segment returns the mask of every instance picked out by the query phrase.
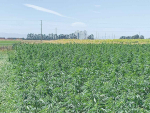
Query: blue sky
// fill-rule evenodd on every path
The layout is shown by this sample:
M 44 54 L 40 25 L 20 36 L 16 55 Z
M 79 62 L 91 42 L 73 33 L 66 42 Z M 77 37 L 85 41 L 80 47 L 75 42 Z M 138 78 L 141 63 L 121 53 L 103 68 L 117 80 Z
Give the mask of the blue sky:
M 55 33 L 55 28 L 57 28 L 57 34 L 69 34 L 74 32 L 77 30 L 87 30 L 88 34 L 94 34 L 95 38 L 104 39 L 106 33 L 106 38 L 118 38 L 121 36 L 128 36 L 137 34 L 141 34 L 145 36 L 145 38 L 150 38 L 150 7 L 149 9 L 150 1 L 148 0 L 4 0 L 0 0 L 0 16 L 1 14 L 0 21 L 0 37 L 26 37 L 26 33 L 35 33 L 40 34 L 40 20 L 43 20 L 43 34 Z M 97 37 L 95 36 L 97 31 Z

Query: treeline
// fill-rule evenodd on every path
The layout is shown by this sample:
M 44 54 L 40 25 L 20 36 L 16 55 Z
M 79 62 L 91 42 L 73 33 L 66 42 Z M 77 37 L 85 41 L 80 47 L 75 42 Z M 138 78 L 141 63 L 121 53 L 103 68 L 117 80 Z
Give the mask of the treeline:
M 120 39 L 144 39 L 144 36 L 142 35 L 138 36 L 140 35 L 137 34 L 133 36 L 121 36 Z
M 56 35 L 58 34 L 51 34 L 47 35 L 43 34 L 41 38 L 41 34 L 37 34 L 29 33 L 31 34 L 27 34 L 27 36 L 26 40 L 42 40 L 40 39 L 45 40 L 52 40 L 65 39 L 77 39 L 77 37 L 74 33 L 67 35 L 69 34 L 63 35 L 65 34 Z M 89 39 L 94 39 L 94 35 L 92 35 L 94 34 L 90 35 L 86 38 Z
M 60 34 L 62 35 L 52 34 L 47 35 L 43 34 L 41 38 L 41 34 L 37 34 L 29 33 L 31 34 L 27 34 L 27 38 L 25 39 L 30 40 L 42 40 L 40 39 L 45 40 L 51 40 L 64 39 L 70 39 L 68 38 L 73 39 L 77 39 L 77 36 L 73 35 L 75 34 L 66 35 Z

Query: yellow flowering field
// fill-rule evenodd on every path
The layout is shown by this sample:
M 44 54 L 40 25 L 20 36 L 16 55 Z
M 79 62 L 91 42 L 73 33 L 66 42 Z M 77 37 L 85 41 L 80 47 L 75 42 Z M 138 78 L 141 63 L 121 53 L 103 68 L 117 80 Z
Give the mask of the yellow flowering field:
M 42 40 L 44 41 L 38 40 L 24 40 L 21 42 L 26 43 L 42 43 L 40 42 L 45 43 L 57 43 L 55 44 L 63 43 L 61 44 L 70 43 L 77 43 L 84 44 L 93 43 L 91 44 L 95 43 L 93 44 L 109 43 L 116 43 L 121 44 L 119 43 L 126 44 L 149 44 L 150 43 L 150 39 L 113 39 L 99 40 L 86 40 L 72 39 L 61 39 L 59 40 Z

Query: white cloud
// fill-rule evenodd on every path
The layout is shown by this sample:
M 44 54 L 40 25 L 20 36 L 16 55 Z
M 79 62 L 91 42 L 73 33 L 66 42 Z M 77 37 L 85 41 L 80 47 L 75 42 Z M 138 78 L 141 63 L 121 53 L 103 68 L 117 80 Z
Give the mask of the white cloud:
M 74 22 L 76 23 L 72 23 L 71 26 L 76 27 L 84 27 L 88 26 L 84 23 L 80 22 Z
M 29 4 L 23 4 L 26 6 L 34 9 L 37 10 L 49 13 L 62 17 L 70 18 L 72 17 L 68 17 L 61 14 L 57 12 L 44 8 L 37 6 Z
M 95 5 L 95 7 L 100 7 L 100 5 Z
M 94 11 L 92 12 L 95 13 L 100 14 L 102 12 Z

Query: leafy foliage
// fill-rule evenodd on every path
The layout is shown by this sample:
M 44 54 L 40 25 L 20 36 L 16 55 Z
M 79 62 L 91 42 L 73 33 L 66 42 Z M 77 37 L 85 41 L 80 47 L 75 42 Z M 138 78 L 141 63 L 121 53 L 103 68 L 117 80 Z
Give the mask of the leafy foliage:
M 15 51 L 14 54 L 9 54 L 9 61 L 13 64 L 13 69 L 16 74 L 13 79 L 16 84 L 16 88 L 19 92 L 18 96 L 19 100 L 18 102 L 19 108 L 18 106 L 19 111 L 24 112 L 37 112 L 41 113 L 46 112 L 57 112 L 61 113 L 66 112 L 72 113 L 77 112 L 85 112 L 89 113 L 94 112 L 140 112 L 150 112 L 150 48 L 149 44 L 138 45 L 108 44 L 22 44 L 14 47 Z
M 133 36 L 121 36 L 120 39 L 144 39 L 144 36 L 142 35 L 138 36 L 140 35 L 137 34 Z

